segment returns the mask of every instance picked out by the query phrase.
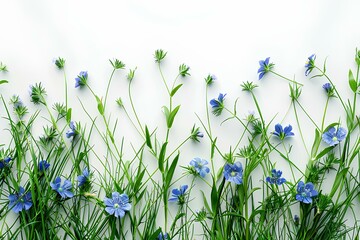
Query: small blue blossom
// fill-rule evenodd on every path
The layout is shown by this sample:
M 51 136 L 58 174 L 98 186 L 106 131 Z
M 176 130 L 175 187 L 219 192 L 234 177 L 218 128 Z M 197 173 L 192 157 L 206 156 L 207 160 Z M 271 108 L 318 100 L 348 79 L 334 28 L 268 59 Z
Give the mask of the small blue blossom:
M 242 164 L 239 162 L 235 162 L 237 163 L 231 164 L 227 163 L 224 167 L 223 175 L 227 181 L 233 182 L 236 184 L 242 184 L 243 171 Z
M 200 142 L 199 139 L 199 138 L 203 138 L 204 136 L 204 134 L 198 130 L 201 128 L 197 127 L 196 129 L 195 125 L 194 125 L 191 131 L 191 133 L 190 138 L 195 141 Z
M 304 184 L 304 182 L 300 181 L 298 184 L 297 190 L 296 199 L 297 200 L 306 204 L 311 204 L 312 202 L 312 198 L 317 196 L 318 194 L 318 193 L 315 189 L 314 191 L 314 186 L 311 182 Z
M 76 130 L 75 123 L 72 121 L 70 121 L 69 125 L 70 129 L 66 132 L 66 137 L 69 138 L 74 137 L 76 134 Z
M 2 169 L 8 166 L 10 161 L 13 160 L 9 157 L 5 157 L 4 159 L 0 160 L 0 169 Z
M 335 127 L 331 127 L 327 132 L 323 133 L 322 137 L 323 141 L 327 143 L 328 145 L 333 146 L 337 145 L 339 143 L 344 140 L 347 134 L 347 130 L 344 128 L 340 127 L 336 129 Z
M 275 127 L 275 132 L 273 132 L 274 135 L 279 137 L 280 140 L 284 140 L 287 137 L 294 136 L 294 133 L 292 131 L 292 126 L 290 125 L 286 126 L 288 127 L 283 128 L 281 124 L 276 124 Z
M 74 195 L 71 191 L 72 185 L 71 181 L 67 180 L 65 180 L 63 185 L 61 187 L 61 178 L 59 177 L 57 177 L 54 182 L 50 183 L 50 185 L 54 191 L 55 191 L 60 195 L 62 199 L 68 198 L 72 198 Z
M 85 85 L 86 85 L 87 80 L 88 76 L 88 75 L 87 71 L 81 71 L 77 77 L 75 79 L 75 88 L 81 87 Z
M 213 110 L 212 111 L 214 115 L 219 116 L 221 113 L 224 107 L 224 104 L 223 104 L 225 96 L 227 95 L 225 94 L 220 93 L 217 99 L 213 99 L 210 101 L 210 105 L 211 105 Z
M 89 181 L 90 174 L 88 168 L 84 168 L 83 173 L 82 175 L 78 176 L 78 187 L 80 187 L 85 184 Z
M 178 189 L 173 189 L 172 192 L 172 198 L 169 199 L 169 202 L 178 202 L 180 204 L 184 204 L 185 202 L 185 193 L 188 188 L 188 185 L 183 185 Z
M 329 97 L 333 97 L 335 93 L 334 92 L 334 88 L 330 83 L 326 83 L 322 86 L 323 88 L 326 92 Z
M 207 173 L 208 174 L 210 171 L 209 167 L 206 166 L 204 166 L 208 164 L 208 161 L 204 159 L 202 159 L 198 157 L 196 157 L 190 161 L 190 164 L 203 179 Z
M 259 80 L 263 78 L 264 75 L 272 69 L 274 65 L 273 63 L 269 63 L 270 56 L 269 58 L 268 56 L 265 60 L 260 60 L 259 62 L 260 68 L 258 69 L 259 79 Z
M 19 188 L 19 192 L 15 194 L 11 194 L 8 196 L 9 202 L 8 208 L 13 210 L 15 213 L 19 213 L 20 211 L 25 210 L 26 211 L 30 209 L 33 203 L 32 202 L 31 192 L 27 192 L 26 194 L 24 188 L 20 186 Z
M 112 194 L 112 198 L 109 198 L 105 197 L 104 200 L 105 206 L 106 204 L 105 211 L 107 212 L 111 215 L 115 215 L 116 218 L 120 217 L 120 218 L 124 217 L 125 213 L 125 211 L 130 211 L 131 209 L 131 204 L 129 203 L 129 199 L 127 195 L 128 194 L 122 193 L 124 194 L 120 194 L 117 192 L 113 192 Z
M 50 166 L 50 164 L 45 160 L 41 160 L 38 164 L 38 170 L 39 172 L 43 172 L 47 170 Z
M 161 233 L 163 232 L 159 233 L 159 234 L 156 239 L 157 240 L 164 240 L 168 239 L 168 234 L 166 233 Z
M 286 182 L 286 179 L 281 177 L 282 173 L 282 171 L 274 169 L 271 172 L 272 177 L 268 176 L 266 179 L 266 183 L 267 182 L 271 184 L 274 184 L 281 185 Z
M 315 67 L 315 62 L 316 56 L 317 55 L 313 54 L 309 57 L 308 58 L 308 59 L 305 65 L 306 70 L 305 72 L 305 76 L 308 76 Z

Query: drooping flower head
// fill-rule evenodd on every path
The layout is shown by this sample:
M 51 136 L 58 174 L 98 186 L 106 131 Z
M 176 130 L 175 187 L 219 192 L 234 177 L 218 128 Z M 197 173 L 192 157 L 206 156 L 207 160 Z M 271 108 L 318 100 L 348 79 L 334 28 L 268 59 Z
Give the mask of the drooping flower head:
M 71 198 L 75 195 L 71 192 L 72 186 L 72 185 L 71 181 L 67 180 L 65 180 L 63 185 L 61 187 L 61 178 L 59 177 L 57 177 L 54 182 L 50 183 L 50 185 L 54 191 L 55 191 L 60 195 L 62 199 L 69 198 Z
M 201 132 L 200 132 L 199 128 L 200 129 L 198 126 L 196 129 L 195 125 L 194 125 L 191 131 L 191 133 L 190 138 L 195 141 L 200 142 L 199 138 L 203 138 L 204 136 L 205 135 Z
M 197 173 L 198 174 L 203 178 L 206 177 L 204 176 L 210 172 L 210 171 L 209 167 L 205 166 L 206 165 L 208 164 L 208 161 L 204 159 L 202 159 L 198 157 L 196 157 L 190 161 L 190 164 Z
M 88 75 L 87 71 L 81 71 L 77 77 L 75 79 L 75 88 L 82 87 L 82 86 L 86 85 L 88 77 Z
M 272 169 L 271 174 L 271 178 L 269 175 L 266 179 L 266 183 L 267 182 L 271 184 L 274 184 L 281 185 L 286 182 L 286 179 L 281 177 L 282 173 L 282 171 L 274 169 Z
M 75 125 L 76 124 L 72 121 L 70 121 L 69 125 L 70 129 L 66 132 L 66 137 L 69 138 L 74 137 L 77 133 Z
M 310 182 L 305 184 L 301 180 L 298 184 L 297 190 L 296 199 L 297 200 L 306 204 L 311 204 L 312 202 L 312 198 L 317 196 L 318 194 L 318 192 L 314 189 L 314 185 Z
M 292 131 L 292 126 L 290 125 L 286 126 L 288 127 L 283 128 L 281 124 L 276 124 L 275 127 L 275 131 L 272 133 L 276 136 L 279 137 L 280 140 L 284 140 L 287 136 L 288 137 L 294 136 L 294 133 Z
M 131 204 L 129 203 L 129 199 L 127 195 L 128 194 L 122 193 L 124 194 L 120 194 L 117 192 L 113 192 L 112 194 L 112 198 L 109 198 L 105 197 L 104 200 L 105 206 L 106 204 L 105 211 L 107 212 L 111 215 L 113 215 L 117 218 L 121 218 L 124 217 L 125 213 L 125 211 L 130 211 L 131 207 Z
M 335 127 L 331 127 L 327 132 L 323 133 L 322 138 L 324 142 L 331 146 L 334 146 L 338 144 L 345 139 L 346 135 L 347 135 L 347 131 L 346 129 L 342 127 L 338 127 L 337 130 Z
M 90 174 L 88 168 L 84 168 L 83 170 L 83 174 L 77 177 L 78 181 L 78 187 L 80 187 L 84 185 L 89 182 L 90 178 Z
M 50 164 L 45 160 L 41 160 L 40 162 L 39 160 L 38 166 L 38 170 L 39 172 L 43 172 L 47 170 L 50 166 Z
M 260 68 L 258 69 L 259 79 L 259 80 L 263 78 L 264 75 L 272 69 L 274 65 L 273 63 L 269 63 L 270 56 L 269 58 L 268 56 L 265 60 L 260 60 L 259 62 Z
M 306 70 L 305 72 L 305 76 L 308 76 L 315 67 L 315 62 L 316 56 L 317 55 L 313 54 L 309 57 L 308 56 L 308 60 L 306 62 L 305 66 Z
M 242 164 L 239 162 L 234 162 L 236 163 L 232 164 L 227 163 L 224 167 L 224 169 L 223 174 L 226 180 L 234 183 L 240 185 L 238 184 L 242 184 L 243 171 Z
M 26 194 L 24 188 L 20 186 L 19 188 L 19 192 L 14 194 L 11 194 L 8 196 L 9 202 L 8 208 L 13 210 L 15 213 L 19 213 L 20 211 L 25 210 L 26 211 L 30 209 L 33 203 L 32 202 L 31 192 L 27 192 Z
M 178 202 L 179 205 L 181 205 L 185 203 L 185 193 L 188 188 L 188 185 L 183 185 L 178 189 L 176 189 L 176 188 L 172 190 L 172 198 L 169 199 L 169 202 Z
M 56 58 L 55 59 L 54 57 L 53 62 L 58 68 L 59 69 L 63 69 L 65 65 L 65 59 L 64 59 L 60 57 Z
M 10 161 L 13 160 L 9 157 L 5 157 L 4 159 L 0 160 L 0 169 L 2 169 L 8 166 Z
M 217 99 L 213 99 L 210 101 L 210 105 L 211 105 L 213 110 L 212 111 L 214 115 L 219 116 L 221 113 L 224 107 L 224 104 L 223 104 L 225 96 L 227 95 L 225 94 L 220 93 Z
M 208 74 L 208 75 L 205 79 L 205 81 L 207 85 L 211 85 L 213 82 L 217 80 L 217 77 L 216 76 L 212 74 Z
M 322 86 L 325 91 L 329 97 L 331 97 L 335 96 L 334 90 L 335 90 L 333 86 L 329 83 L 326 83 Z

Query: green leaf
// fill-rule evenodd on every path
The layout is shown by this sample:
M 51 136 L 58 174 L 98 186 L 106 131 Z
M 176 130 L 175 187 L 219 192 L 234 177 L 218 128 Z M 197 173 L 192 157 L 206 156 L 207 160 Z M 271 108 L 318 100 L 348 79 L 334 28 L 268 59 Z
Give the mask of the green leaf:
M 207 200 L 203 191 L 201 189 L 201 191 L 203 198 L 204 204 L 207 211 L 212 215 L 212 210 L 211 210 Z
M 334 148 L 335 147 L 332 146 L 328 147 L 323 150 L 317 155 L 316 154 L 315 160 L 320 159 L 322 157 Z
M 166 149 L 168 142 L 165 142 L 162 146 L 159 156 L 158 163 L 159 170 L 163 173 L 164 171 L 164 165 L 165 157 Z
M 137 174 L 136 180 L 134 186 L 134 192 L 137 193 L 140 189 L 140 188 L 142 181 L 143 178 L 145 173 L 145 170 L 143 170 L 138 176 Z
M 159 228 L 148 238 L 151 239 L 157 239 L 158 236 L 161 232 L 162 231 L 161 228 Z
M 180 105 L 176 107 L 175 108 L 171 113 L 170 111 L 170 113 L 167 120 L 167 124 L 168 128 L 171 128 L 175 117 L 180 107 Z
M 150 136 L 149 131 L 147 126 L 145 126 L 145 130 L 146 140 L 146 145 L 151 149 L 152 149 L 152 145 Z
M 315 137 L 311 152 L 311 155 L 312 157 L 315 156 L 318 149 L 318 145 L 319 147 L 321 137 L 320 136 L 320 131 L 317 129 L 315 129 Z
M 173 89 L 170 94 L 171 97 L 175 95 L 175 94 L 180 88 L 180 86 L 181 88 L 183 84 L 180 84 L 178 85 L 174 88 Z
M 217 136 L 212 143 L 211 148 L 211 159 L 213 159 L 214 155 L 215 149 L 217 138 Z
M 354 93 L 356 93 L 358 86 L 356 81 L 351 70 L 349 70 L 348 79 L 349 77 L 349 85 L 351 89 Z
M 0 80 L 0 84 L 8 83 L 8 81 L 6 80 Z
M 165 106 L 163 106 L 165 116 L 167 124 L 168 126 L 168 121 L 170 113 L 169 109 Z
M 98 107 L 97 105 L 99 113 L 102 115 L 104 114 L 104 109 L 103 104 L 101 100 L 98 96 L 95 95 L 97 101 Z
M 66 116 L 66 120 L 68 124 L 70 123 L 71 119 L 72 112 L 72 108 L 69 108 L 67 111 Z
M 337 173 L 331 192 L 329 195 L 329 197 L 333 197 L 333 196 L 338 189 L 340 185 L 341 181 L 342 183 L 343 178 L 346 174 L 347 173 L 349 168 L 344 168 L 344 169 Z
M 211 205 L 213 214 L 216 214 L 217 210 L 217 203 L 219 199 L 218 196 L 216 185 L 215 181 L 213 180 L 212 188 L 211 193 Z
M 167 170 L 166 179 L 165 186 L 166 184 L 167 188 L 169 187 L 173 177 L 178 161 L 179 157 L 179 153 L 178 153 L 171 164 L 169 169 Z

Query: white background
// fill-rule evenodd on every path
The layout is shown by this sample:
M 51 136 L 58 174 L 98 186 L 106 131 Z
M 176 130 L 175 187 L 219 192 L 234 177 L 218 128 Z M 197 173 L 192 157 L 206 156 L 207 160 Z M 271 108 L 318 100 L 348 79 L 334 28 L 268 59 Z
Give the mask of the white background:
M 194 113 L 198 113 L 201 119 L 205 121 L 205 86 L 204 79 L 208 73 L 215 74 L 218 79 L 209 92 L 210 98 L 217 97 L 218 93 L 227 93 L 226 104 L 231 110 L 234 99 L 239 98 L 238 111 L 240 118 L 246 117 L 248 110 L 254 110 L 254 105 L 249 95 L 241 91 L 240 84 L 245 81 L 253 81 L 260 86 L 255 92 L 263 108 L 265 118 L 268 122 L 275 117 L 270 129 L 278 122 L 293 125 L 296 137 L 286 142 L 295 145 L 292 159 L 304 168 L 307 160 L 298 132 L 293 114 L 285 115 L 290 103 L 287 81 L 269 75 L 258 81 L 257 71 L 259 60 L 271 57 L 271 62 L 275 63 L 275 71 L 305 84 L 300 101 L 307 109 L 316 122 L 320 124 L 326 97 L 321 87 L 325 79 L 309 79 L 304 76 L 306 58 L 315 52 L 320 67 L 326 57 L 328 73 L 343 96 L 351 96 L 346 79 L 349 68 L 355 69 L 354 56 L 356 47 L 360 47 L 360 22 L 359 17 L 360 1 L 291 1 L 287 0 L 271 1 L 125 1 L 105 0 L 101 1 L 75 0 L 57 1 L 53 0 L 11 1 L 1 0 L 1 19 L 0 60 L 8 66 L 9 72 L 5 74 L 1 73 L 1 78 L 10 80 L 9 84 L 0 86 L 0 92 L 7 100 L 13 94 L 18 94 L 30 109 L 34 109 L 29 102 L 28 86 L 41 81 L 47 90 L 49 104 L 64 100 L 64 85 L 62 73 L 53 66 L 52 59 L 59 56 L 66 59 L 66 72 L 69 84 L 69 99 L 74 110 L 73 121 L 89 121 L 79 105 L 79 99 L 84 102 L 92 113 L 96 114 L 96 104 L 88 91 L 73 88 L 76 75 L 84 69 L 89 72 L 89 83 L 99 96 L 104 96 L 106 84 L 112 68 L 107 59 L 117 58 L 126 63 L 127 68 L 138 68 L 133 84 L 135 102 L 141 121 L 152 129 L 165 124 L 161 107 L 168 103 L 165 89 L 153 57 L 154 50 L 161 48 L 168 52 L 163 68 L 168 82 L 172 82 L 177 73 L 179 64 L 185 63 L 191 67 L 191 77 L 179 80 L 185 84 L 173 101 L 182 106 L 172 134 L 175 144 L 187 136 L 194 123 L 201 126 Z M 129 123 L 120 109 L 116 108 L 115 99 L 122 97 L 126 106 L 130 110 L 127 92 L 126 71 L 120 71 L 115 76 L 108 102 L 112 109 L 112 119 L 119 118 L 119 140 L 124 135 L 127 142 L 136 142 L 140 139 L 127 127 Z M 218 127 L 225 116 L 217 118 L 211 116 L 221 150 L 226 151 L 234 145 L 241 132 L 241 127 L 235 122 Z M 185 166 L 194 156 L 209 158 L 209 143 L 205 140 L 200 144 L 188 144 L 182 154 L 181 162 Z M 340 120 L 340 105 L 336 99 L 330 102 L 329 114 L 325 125 Z M 314 129 L 310 122 L 303 120 L 303 128 L 308 146 L 310 146 Z M 158 129 L 159 138 L 164 136 L 163 128 Z M 224 162 L 217 158 L 216 166 L 221 166 Z M 2 117 L 5 109 L 0 107 Z M 2 121 L 1 129 L 5 128 Z

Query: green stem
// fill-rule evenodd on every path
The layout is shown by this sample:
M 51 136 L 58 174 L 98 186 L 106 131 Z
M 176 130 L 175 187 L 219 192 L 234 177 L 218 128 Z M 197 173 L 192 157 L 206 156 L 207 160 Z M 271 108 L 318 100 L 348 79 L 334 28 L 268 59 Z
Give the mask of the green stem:
M 324 130 L 324 124 L 327 110 L 328 106 L 328 103 L 330 98 L 328 95 L 326 102 L 323 115 L 322 119 L 321 130 L 321 134 Z
M 294 100 L 292 103 L 295 115 L 296 120 L 300 135 L 301 139 L 305 149 L 308 156 L 309 158 L 310 156 L 310 154 L 307 148 L 304 137 L 302 132 L 301 127 L 298 116 Z
M 144 129 L 143 129 L 140 121 L 136 111 L 134 105 L 132 98 L 131 89 L 131 81 L 129 81 L 128 88 L 128 93 L 131 106 L 133 112 L 135 116 L 137 122 L 141 130 L 143 138 L 144 138 L 145 134 Z
M 105 109 L 107 105 L 106 103 L 107 103 L 108 94 L 111 82 L 114 74 L 116 70 L 115 67 L 112 72 L 107 85 L 106 92 L 104 100 L 104 111 L 105 113 Z
M 296 81 L 292 80 L 277 73 L 271 70 L 269 72 L 273 73 L 275 75 L 288 81 L 292 83 L 294 83 L 298 85 L 302 86 L 304 85 Z

